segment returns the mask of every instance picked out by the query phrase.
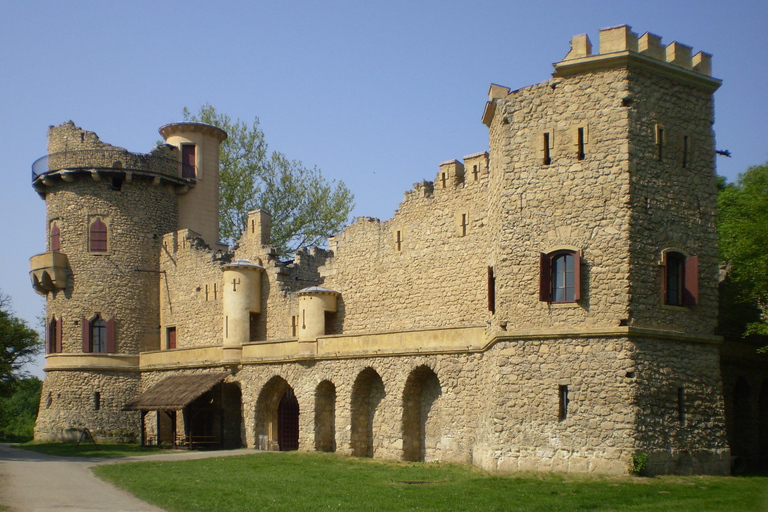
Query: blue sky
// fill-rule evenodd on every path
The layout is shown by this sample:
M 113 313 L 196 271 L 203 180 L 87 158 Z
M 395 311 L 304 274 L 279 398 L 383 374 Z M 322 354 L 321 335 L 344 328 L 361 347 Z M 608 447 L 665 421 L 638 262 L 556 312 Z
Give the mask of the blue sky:
M 454 1 L 245 2 L 207 1 L 57 2 L 4 2 L 0 9 L 0 151 L 2 155 L 0 182 L 0 289 L 13 298 L 15 312 L 32 323 L 43 310 L 43 300 L 32 291 L 28 276 L 28 257 L 45 250 L 45 204 L 30 187 L 30 164 L 46 153 L 46 128 L 71 119 L 82 128 L 96 132 L 103 141 L 138 152 L 148 152 L 159 138 L 158 127 L 180 119 L 183 106 L 194 110 L 208 102 L 224 113 L 249 121 L 258 116 L 270 147 L 322 170 L 327 178 L 344 181 L 357 197 L 354 214 L 390 219 L 411 184 L 437 175 L 438 163 L 488 149 L 487 130 L 480 120 L 490 82 L 516 89 L 549 79 L 553 64 L 567 54 L 571 35 L 587 33 L 597 48 L 599 28 L 627 23 L 640 35 L 647 31 L 661 36 L 664 44 L 677 41 L 713 55 L 713 75 L 725 81 L 715 96 L 717 147 L 733 152 L 733 159 L 718 157 L 718 173 L 732 181 L 749 166 L 768 162 L 768 30 L 768 4 L 765 0 L 605 2 L 541 1 L 534 2 Z M 30 370 L 42 376 L 39 364 Z

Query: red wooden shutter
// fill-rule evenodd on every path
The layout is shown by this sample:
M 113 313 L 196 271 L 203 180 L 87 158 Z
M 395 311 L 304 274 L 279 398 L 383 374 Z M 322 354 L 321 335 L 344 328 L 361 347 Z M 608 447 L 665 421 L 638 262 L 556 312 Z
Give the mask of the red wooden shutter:
M 196 146 L 192 144 L 184 144 L 182 147 L 182 178 L 190 178 L 194 179 L 196 177 L 195 166 Z
M 106 224 L 97 218 L 90 226 L 90 252 L 107 252 L 107 243 L 108 233 Z
M 698 280 L 699 276 L 698 265 L 698 256 L 693 256 L 686 258 L 685 263 L 683 305 L 694 305 L 698 303 Z
M 55 340 L 55 344 L 54 351 L 57 353 L 61 353 L 63 350 L 63 346 L 62 342 L 63 336 L 63 317 L 59 317 L 56 324 Z
M 55 322 L 55 317 L 52 317 L 51 321 L 45 323 L 45 350 L 46 354 L 53 352 L 54 350 L 51 337 L 52 323 Z
M 551 261 L 549 255 L 540 252 L 540 288 L 539 299 L 540 301 L 549 302 L 551 301 Z
M 573 251 L 574 265 L 574 301 L 577 301 L 581 299 L 581 270 L 580 251 Z
M 50 250 L 54 252 L 60 252 L 60 230 L 57 223 L 55 222 L 51 226 L 50 241 Z
M 82 350 L 84 353 L 88 353 L 92 351 L 91 344 L 91 337 L 90 322 L 83 316 L 81 320 L 82 334 Z
M 115 334 L 115 318 L 113 317 L 106 321 L 106 353 L 116 353 Z

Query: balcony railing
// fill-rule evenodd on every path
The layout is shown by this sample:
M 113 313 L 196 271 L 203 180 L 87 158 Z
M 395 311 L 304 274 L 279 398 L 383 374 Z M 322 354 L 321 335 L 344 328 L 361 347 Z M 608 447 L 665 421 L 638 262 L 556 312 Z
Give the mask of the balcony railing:
M 115 150 L 94 149 L 90 150 L 75 150 L 49 154 L 35 161 L 32 166 L 32 181 L 37 180 L 40 176 L 64 170 L 82 170 L 89 169 L 139 172 L 178 178 L 182 177 L 182 165 L 180 161 L 151 154 L 132 153 L 124 150 Z

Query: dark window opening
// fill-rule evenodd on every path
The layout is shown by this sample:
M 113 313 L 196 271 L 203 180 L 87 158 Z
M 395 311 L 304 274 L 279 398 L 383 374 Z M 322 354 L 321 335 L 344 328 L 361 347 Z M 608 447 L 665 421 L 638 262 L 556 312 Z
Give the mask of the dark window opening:
M 98 217 L 90 226 L 90 252 L 107 252 L 107 244 L 108 232 L 106 224 Z
M 688 306 L 698 304 L 698 257 L 694 256 L 686 257 L 683 253 L 670 251 L 663 254 L 663 269 L 664 273 L 663 280 L 664 290 L 663 288 L 664 303 L 673 306 Z
M 123 178 L 120 176 L 113 176 L 111 180 L 110 187 L 112 190 L 116 191 L 120 191 L 122 187 L 123 182 Z
M 677 391 L 678 419 L 681 425 L 684 426 L 686 425 L 685 396 L 685 387 L 678 387 Z
M 477 165 L 473 165 L 473 172 L 474 180 L 477 181 L 478 181 L 479 178 L 478 167 Z
M 683 139 L 683 143 L 682 166 L 683 168 L 687 168 L 688 164 L 689 154 L 689 140 L 688 136 L 684 136 Z
M 94 392 L 93 395 L 93 409 L 96 411 L 100 410 L 101 406 L 101 399 L 100 392 Z
M 543 149 L 544 153 L 543 162 L 544 165 L 548 165 L 551 163 L 550 146 L 550 133 L 543 133 Z
M 461 227 L 461 236 L 466 236 L 467 232 L 467 214 L 463 213 L 465 214 L 462 214 Z
M 559 404 L 558 421 L 563 421 L 567 418 L 568 412 L 569 399 L 568 394 L 568 385 L 559 385 Z
M 657 157 L 659 162 L 663 162 L 663 155 L 664 127 L 657 127 L 657 147 L 658 153 Z
M 446 188 L 446 174 L 444 171 L 442 174 L 441 172 L 441 176 L 442 186 L 444 188 Z
M 196 178 L 196 146 L 192 144 L 184 144 L 181 146 L 182 152 L 182 178 L 192 179 Z
M 91 323 L 91 330 L 92 352 L 99 353 L 106 353 L 106 321 L 99 317 Z
M 260 317 L 259 313 L 251 312 L 249 314 L 249 340 L 254 341 L 258 340 L 259 336 L 259 321 Z
M 62 332 L 63 324 L 60 316 L 59 320 L 53 315 L 48 323 L 46 331 L 46 349 L 47 353 L 62 353 Z
M 60 252 L 60 229 L 57 222 L 53 222 L 51 225 L 50 236 L 50 250 L 54 252 Z
M 294 315 L 296 316 L 291 316 L 291 335 L 295 338 L 298 334 L 298 315 Z
M 558 251 L 548 254 L 540 253 L 540 301 L 552 303 L 570 303 L 579 301 L 581 297 L 581 259 L 578 251 L 564 250 L 566 251 Z
M 488 306 L 488 310 L 493 314 L 495 314 L 496 308 L 495 300 L 496 290 L 496 276 L 495 278 L 494 268 L 489 266 L 487 269 L 487 280 Z
M 338 329 L 337 322 L 337 312 L 330 312 L 326 311 L 324 316 L 325 324 L 324 333 L 325 335 L 338 334 L 340 333 Z
M 585 157 L 585 135 L 583 127 L 579 127 L 577 133 L 577 138 L 578 154 L 577 156 L 578 160 L 583 160 Z
M 402 235 L 400 230 L 399 229 L 396 233 L 396 249 L 397 251 L 401 251 L 402 247 Z
M 168 327 L 166 331 L 166 335 L 167 345 L 168 349 L 175 349 L 177 346 L 177 334 L 176 327 Z

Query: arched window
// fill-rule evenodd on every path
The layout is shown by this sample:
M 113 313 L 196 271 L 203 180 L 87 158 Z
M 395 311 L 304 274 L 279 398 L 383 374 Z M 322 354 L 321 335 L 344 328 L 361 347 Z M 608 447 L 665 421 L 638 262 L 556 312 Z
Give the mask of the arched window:
M 681 306 L 694 305 L 698 303 L 698 256 L 686 256 L 683 252 L 672 250 L 664 250 L 662 259 L 663 273 L 663 296 L 664 304 L 672 306 Z
M 88 353 L 115 353 L 115 318 L 105 320 L 98 312 L 90 321 L 82 317 L 83 352 Z
M 96 220 L 90 224 L 90 252 L 107 252 L 107 241 L 108 233 L 106 224 L 99 218 L 96 218 Z
M 57 222 L 52 222 L 50 230 L 50 250 L 54 252 L 60 252 L 60 229 Z
M 540 258 L 540 301 L 555 303 L 571 303 L 580 300 L 581 296 L 580 289 L 581 265 L 579 252 L 575 250 L 559 250 L 547 254 L 541 253 Z
M 46 349 L 47 353 L 58 353 L 62 352 L 62 323 L 61 318 L 58 319 L 53 315 L 46 326 Z

